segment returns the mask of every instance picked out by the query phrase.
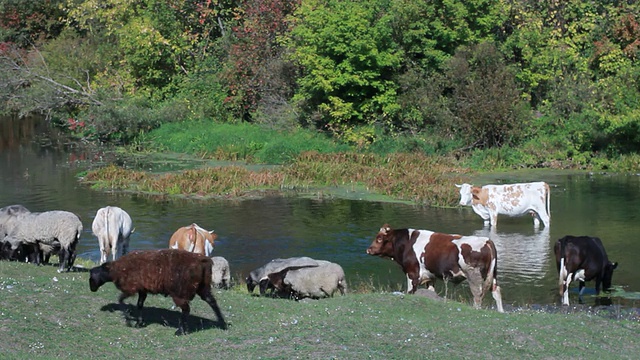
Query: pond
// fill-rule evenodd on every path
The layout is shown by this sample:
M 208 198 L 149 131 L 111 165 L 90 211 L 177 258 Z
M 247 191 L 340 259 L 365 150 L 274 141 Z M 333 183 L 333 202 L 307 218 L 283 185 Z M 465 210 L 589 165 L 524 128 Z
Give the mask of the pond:
M 628 292 L 640 292 L 640 278 L 632 266 L 640 253 L 640 176 L 616 174 L 593 174 L 582 172 L 529 171 L 512 174 L 496 174 L 476 181 L 480 183 L 494 182 L 547 181 L 551 187 L 551 227 L 534 230 L 531 217 L 510 218 L 500 217 L 496 231 L 484 228 L 482 220 L 469 208 L 431 208 L 401 204 L 328 198 L 304 198 L 296 196 L 271 197 L 249 200 L 191 200 L 92 190 L 78 181 L 76 174 L 103 160 L 104 153 L 85 151 L 65 144 L 39 120 L 0 118 L 0 206 L 22 204 L 33 211 L 68 210 L 81 216 L 84 229 L 78 248 L 78 257 L 99 260 L 98 242 L 91 232 L 91 223 L 98 208 L 108 205 L 122 206 L 131 216 L 136 230 L 131 237 L 131 249 L 149 249 L 166 248 L 171 234 L 178 228 L 194 222 L 218 233 L 214 254 L 228 258 L 235 281 L 243 278 L 248 272 L 274 258 L 305 256 L 337 262 L 344 268 L 351 289 L 374 287 L 388 291 L 403 291 L 406 286 L 405 278 L 397 264 L 391 261 L 367 255 L 365 251 L 382 225 L 387 222 L 396 228 L 407 227 L 453 233 L 488 235 L 496 242 L 499 258 L 499 278 L 505 303 L 515 306 L 558 303 L 556 270 L 553 258 L 553 242 L 567 234 L 601 236 L 611 260 L 621 263 L 613 276 L 613 284 Z M 449 290 L 449 294 L 470 300 L 469 289 L 462 285 Z M 639 301 L 615 298 L 614 302 L 636 306 Z M 586 287 L 593 289 L 591 281 Z

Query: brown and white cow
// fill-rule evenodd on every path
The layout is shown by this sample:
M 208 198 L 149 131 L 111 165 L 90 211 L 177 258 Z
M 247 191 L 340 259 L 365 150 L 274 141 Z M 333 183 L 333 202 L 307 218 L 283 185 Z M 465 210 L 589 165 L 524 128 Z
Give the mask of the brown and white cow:
M 601 240 L 597 237 L 581 236 L 572 236 L 568 235 L 558 240 L 554 246 L 554 250 L 559 277 L 559 291 L 563 305 L 569 305 L 569 299 L 568 290 L 570 283 L 574 280 L 579 281 L 579 300 L 582 304 L 582 296 L 584 289 L 585 281 L 595 280 L 595 286 L 596 296 L 600 293 L 600 284 L 606 292 L 611 286 L 613 270 L 617 268 L 618 263 L 610 262 Z
M 203 254 L 209 257 L 211 256 L 214 246 L 214 242 L 217 237 L 213 230 L 209 231 L 204 229 L 195 223 L 191 224 L 191 225 L 179 228 L 171 237 L 169 243 L 169 248 L 180 249 L 195 253 Z
M 431 289 L 436 278 L 442 279 L 456 283 L 467 280 L 474 298 L 474 307 L 479 308 L 486 293 L 490 288 L 499 312 L 504 312 L 502 304 L 501 291 L 497 283 L 497 255 L 494 243 L 488 237 L 454 235 L 434 232 L 429 230 L 403 229 L 393 229 L 386 223 L 381 229 L 370 246 L 366 251 L 368 255 L 375 255 L 395 260 L 402 268 L 407 277 L 407 293 L 414 293 L 420 284 L 427 283 Z
M 486 185 L 481 187 L 473 186 L 469 184 L 456 185 L 460 190 L 460 205 L 465 206 L 472 206 L 474 212 L 480 216 L 484 221 L 484 225 L 497 226 L 497 215 L 519 216 L 527 214 L 531 214 L 534 219 L 534 226 L 539 228 L 540 220 L 546 228 L 550 225 L 550 189 L 548 184 L 544 182 L 534 182 L 530 183 L 524 183 L 500 185 Z

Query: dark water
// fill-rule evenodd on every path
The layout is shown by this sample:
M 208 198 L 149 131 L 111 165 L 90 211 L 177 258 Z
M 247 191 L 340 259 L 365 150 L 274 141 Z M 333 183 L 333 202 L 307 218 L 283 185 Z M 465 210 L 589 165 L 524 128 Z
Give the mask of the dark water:
M 550 304 L 558 302 L 556 286 L 557 276 L 552 257 L 552 244 L 566 234 L 598 236 L 602 238 L 611 259 L 620 263 L 612 282 L 629 292 L 640 292 L 640 278 L 636 272 L 635 262 L 640 254 L 640 176 L 607 174 L 534 172 L 493 176 L 492 182 L 547 181 L 552 187 L 551 205 L 552 221 L 550 229 L 534 230 L 532 218 L 499 218 L 497 231 L 491 232 L 483 227 L 483 221 L 469 208 L 437 209 L 397 204 L 335 199 L 307 199 L 295 197 L 273 197 L 260 200 L 228 201 L 176 200 L 122 193 L 94 191 L 76 181 L 76 175 L 100 159 L 101 154 L 85 152 L 56 139 L 48 140 L 51 132 L 37 120 L 0 119 L 0 207 L 12 204 L 23 204 L 32 211 L 65 210 L 74 212 L 81 216 L 85 231 L 78 246 L 79 256 L 97 261 L 99 257 L 98 243 L 91 233 L 91 223 L 97 209 L 107 205 L 120 206 L 132 216 L 135 230 L 131 238 L 131 249 L 167 248 L 169 237 L 177 228 L 194 222 L 219 234 L 214 254 L 228 258 L 235 279 L 243 277 L 253 269 L 276 257 L 306 256 L 333 261 L 343 266 L 350 287 L 378 286 L 391 291 L 404 289 L 406 282 L 399 266 L 388 260 L 366 255 L 365 251 L 380 227 L 386 222 L 397 228 L 405 227 L 463 234 L 489 235 L 497 243 L 499 258 L 499 276 L 505 303 L 515 305 Z M 468 290 L 463 286 L 455 287 L 454 296 L 469 298 Z M 631 305 L 637 306 L 638 300 L 632 300 Z

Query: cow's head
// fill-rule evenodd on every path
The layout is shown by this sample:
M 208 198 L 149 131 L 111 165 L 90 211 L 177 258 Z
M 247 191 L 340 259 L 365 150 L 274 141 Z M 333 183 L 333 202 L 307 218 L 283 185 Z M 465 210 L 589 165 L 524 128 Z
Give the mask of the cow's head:
M 393 249 L 392 236 L 393 231 L 389 224 L 384 224 L 369 247 L 367 248 L 366 253 L 370 255 L 374 255 L 386 257 L 392 257 L 393 253 Z
M 602 281 L 603 285 L 603 290 L 607 291 L 611 288 L 612 278 L 613 273 L 614 269 L 616 269 L 618 265 L 618 263 L 608 261 L 604 268 Z
M 472 205 L 473 194 L 472 193 L 472 185 L 465 183 L 461 185 L 455 184 L 456 187 L 460 188 L 460 192 L 459 190 L 460 196 L 460 205 L 464 206 L 468 206 Z

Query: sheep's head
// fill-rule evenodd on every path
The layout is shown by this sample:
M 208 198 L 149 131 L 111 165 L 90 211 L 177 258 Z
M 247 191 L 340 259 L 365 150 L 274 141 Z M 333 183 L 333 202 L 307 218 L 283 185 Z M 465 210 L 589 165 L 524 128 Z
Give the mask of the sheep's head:
M 89 282 L 91 292 L 96 292 L 101 286 L 107 282 L 113 281 L 110 274 L 110 265 L 112 265 L 108 262 L 96 267 L 95 267 L 90 270 L 90 275 Z

